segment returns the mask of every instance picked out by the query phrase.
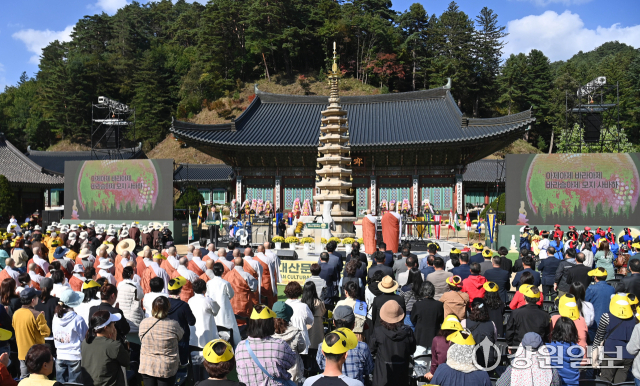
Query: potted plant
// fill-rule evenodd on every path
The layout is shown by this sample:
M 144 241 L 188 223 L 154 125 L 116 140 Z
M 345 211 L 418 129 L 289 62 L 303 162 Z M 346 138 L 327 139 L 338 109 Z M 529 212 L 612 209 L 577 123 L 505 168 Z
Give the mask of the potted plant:
M 291 250 L 295 250 L 295 247 L 299 240 L 297 237 L 293 236 L 290 236 L 285 239 L 285 242 L 289 244 L 290 251 Z
M 275 244 L 275 248 L 277 249 L 281 249 L 282 245 L 282 241 L 283 243 L 285 241 L 284 237 L 278 236 L 276 236 L 272 238 L 272 242 Z
M 324 250 L 326 249 L 327 239 L 323 238 L 321 238 L 322 249 Z
M 353 238 L 349 237 L 342 239 L 342 243 L 345 247 L 346 253 L 349 254 L 351 253 L 352 249 L 352 244 L 355 240 Z
M 305 251 L 309 251 L 310 249 L 310 244 L 313 243 L 314 243 L 314 239 L 311 237 L 304 237 L 301 239 L 301 243 L 303 243 L 303 246 Z
M 360 245 L 362 245 L 364 241 L 363 238 L 358 238 L 357 241 Z
M 333 241 L 337 243 L 335 244 L 340 244 L 341 242 L 341 240 L 337 237 L 333 236 L 335 237 L 330 237 L 328 241 Z

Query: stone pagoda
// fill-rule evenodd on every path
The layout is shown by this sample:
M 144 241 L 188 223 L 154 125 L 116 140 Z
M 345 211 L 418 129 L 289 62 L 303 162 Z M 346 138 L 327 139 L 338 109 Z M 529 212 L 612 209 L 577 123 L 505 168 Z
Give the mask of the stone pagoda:
M 352 187 L 351 179 L 352 171 L 350 167 L 351 163 L 347 112 L 341 108 L 338 87 L 338 80 L 340 76 L 336 62 L 336 46 L 334 41 L 333 61 L 332 70 L 329 75 L 331 89 L 328 108 L 322 112 L 317 162 L 322 169 L 316 170 L 317 180 L 316 186 L 321 192 L 313 198 L 320 206 L 320 212 L 316 212 L 315 215 L 322 215 L 325 202 L 331 202 L 331 217 L 335 224 L 336 228 L 332 235 L 340 238 L 356 236 L 353 222 L 357 220 L 353 212 L 348 211 L 348 204 L 353 200 L 353 196 L 349 195 L 349 191 Z

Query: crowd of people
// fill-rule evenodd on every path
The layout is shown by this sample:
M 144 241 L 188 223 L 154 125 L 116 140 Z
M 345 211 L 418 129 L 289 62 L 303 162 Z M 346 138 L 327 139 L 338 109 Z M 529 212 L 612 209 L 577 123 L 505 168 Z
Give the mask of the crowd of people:
M 159 223 L 139 228 L 137 223 L 102 228 L 93 223 L 65 225 L 55 223 L 43 230 L 38 226 L 9 232 L 0 254 L 0 359 L 0 385 L 38 386 L 56 384 L 109 385 L 157 385 L 250 386 L 407 385 L 421 383 L 456 386 L 469 382 L 480 385 L 578 385 L 581 380 L 597 379 L 614 383 L 640 379 L 640 330 L 636 310 L 640 293 L 640 242 L 626 239 L 614 251 L 615 238 L 604 236 L 594 240 L 583 232 L 561 234 L 559 225 L 553 231 L 553 242 L 547 242 L 550 232 L 523 229 L 519 256 L 512 260 L 503 246 L 495 253 L 478 242 L 469 251 L 453 249 L 445 255 L 436 243 L 429 244 L 427 256 L 418 258 L 407 242 L 395 253 L 382 242 L 371 256 L 361 252 L 357 241 L 345 257 L 336 251 L 338 245 L 332 241 L 309 268 L 311 275 L 304 283 L 289 282 L 279 294 L 280 263 L 270 244 L 241 249 L 233 242 L 218 250 L 211 244 L 189 245 L 183 256 L 170 244 L 155 250 L 154 237 L 141 237 Z

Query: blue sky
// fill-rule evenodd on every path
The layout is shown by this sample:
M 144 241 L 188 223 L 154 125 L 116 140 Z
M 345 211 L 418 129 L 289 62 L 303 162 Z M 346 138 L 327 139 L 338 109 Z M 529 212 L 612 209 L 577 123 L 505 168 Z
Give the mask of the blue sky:
M 528 52 L 534 48 L 542 50 L 552 60 L 565 60 L 581 50 L 588 51 L 607 41 L 617 40 L 640 48 L 640 0 L 458 0 L 460 9 L 473 17 L 486 5 L 499 15 L 499 22 L 507 27 L 510 34 L 507 38 L 508 43 L 505 49 L 505 57 L 511 53 Z M 24 70 L 31 76 L 37 73 L 40 50 L 54 39 L 67 40 L 76 21 L 86 15 L 104 12 L 112 14 L 125 4 L 128 0 L 24 0 L 20 1 L 3 1 L 0 17 L 0 91 L 7 85 L 15 84 Z M 428 13 L 438 15 L 447 8 L 450 0 L 420 0 Z M 405 11 L 416 0 L 396 0 L 392 6 L 396 11 Z

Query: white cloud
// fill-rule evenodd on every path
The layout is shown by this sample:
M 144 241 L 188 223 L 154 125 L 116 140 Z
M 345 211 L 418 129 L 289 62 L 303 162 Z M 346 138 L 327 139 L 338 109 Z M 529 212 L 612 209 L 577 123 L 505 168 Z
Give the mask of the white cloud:
M 567 6 L 574 4 L 574 5 L 583 4 L 593 1 L 591 0 L 518 0 L 521 1 L 525 1 L 530 2 L 538 6 L 542 7 L 547 6 L 550 4 L 561 4 Z
M 100 9 L 104 11 L 109 14 L 113 14 L 117 12 L 117 10 L 129 4 L 126 0 L 98 0 L 95 4 L 91 4 L 86 7 L 92 9 Z
M 551 11 L 547 11 L 540 15 L 532 15 L 519 19 L 513 20 L 507 23 L 507 30 L 510 35 L 506 38 L 508 42 L 505 48 L 505 56 L 522 52 L 527 53 L 534 49 L 540 50 L 552 61 L 568 59 L 580 51 L 590 51 L 608 41 L 618 41 L 636 47 L 640 47 L 640 25 L 623 27 L 619 24 L 614 24 L 610 27 L 603 27 L 599 26 L 595 29 L 587 29 L 578 14 L 574 14 L 567 10 L 561 14 Z
M 71 40 L 71 33 L 73 30 L 74 26 L 70 25 L 61 31 L 41 30 L 27 29 L 18 31 L 11 36 L 15 39 L 22 41 L 26 46 L 27 50 L 35 54 L 30 58 L 29 62 L 38 65 L 43 48 L 53 41 L 58 40 L 62 42 L 66 42 Z

